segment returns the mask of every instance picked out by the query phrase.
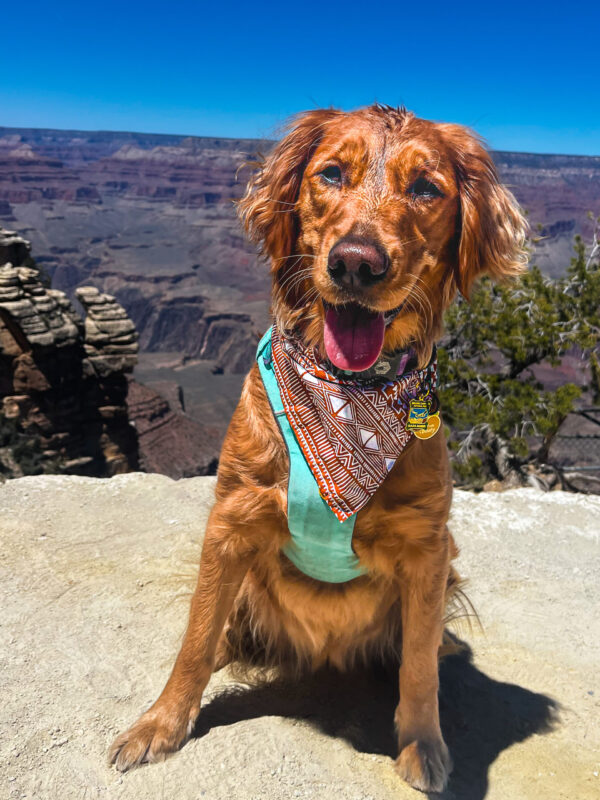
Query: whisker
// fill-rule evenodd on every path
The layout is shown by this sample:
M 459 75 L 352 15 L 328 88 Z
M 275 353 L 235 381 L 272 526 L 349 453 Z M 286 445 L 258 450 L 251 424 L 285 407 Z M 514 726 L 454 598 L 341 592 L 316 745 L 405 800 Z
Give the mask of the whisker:
M 411 239 L 399 242 L 399 245 L 402 246 L 421 240 L 421 237 L 418 236 Z
M 289 293 L 299 287 L 302 282 L 308 278 L 308 275 L 304 274 L 304 275 L 301 274 L 295 278 L 297 278 L 288 288 L 285 295 L 285 299 L 287 299 Z
M 281 285 L 285 285 L 288 280 L 292 280 L 298 273 L 294 269 L 301 258 L 302 257 L 298 257 L 294 263 L 284 268 L 289 271 L 286 277 L 282 280 Z
M 301 272 L 306 272 L 312 269 L 312 265 L 302 267 L 298 270 L 295 269 L 296 265 L 302 259 L 298 256 L 297 261 L 290 265 L 286 265 L 281 272 L 286 276 L 285 279 L 286 280 L 297 275 Z
M 294 253 L 289 255 L 272 260 L 275 261 L 280 261 L 288 259 L 295 257 L 310 258 L 315 259 L 318 257 L 314 254 L 302 253 Z
M 408 275 L 409 284 L 405 288 L 409 291 L 404 302 L 407 309 L 419 314 L 419 310 L 425 317 L 426 325 L 432 325 L 434 316 L 432 304 L 425 290 L 428 289 L 427 284 L 417 275 Z M 423 289 L 417 284 L 422 283 L 425 289 Z
M 291 291 L 303 281 L 309 278 L 310 274 L 310 271 L 304 270 L 297 273 L 292 273 L 287 280 L 280 284 L 279 291 L 282 293 L 285 288 L 284 298 L 286 298 Z
M 279 204 L 286 205 L 294 207 L 297 204 L 294 202 L 288 202 L 276 199 L 277 198 L 265 198 L 266 203 L 267 202 L 271 202 Z
M 311 274 L 312 270 L 309 266 L 297 272 L 293 271 L 280 283 L 280 288 L 284 288 L 290 281 L 293 281 L 299 277 L 305 277 Z
M 428 321 L 432 321 L 433 317 L 433 310 L 429 299 L 420 287 L 415 284 L 412 288 L 411 292 L 421 307 L 426 313 Z
M 419 304 L 419 306 L 425 314 L 427 324 L 431 325 L 433 322 L 433 311 L 430 303 L 428 299 L 423 295 L 418 293 L 415 298 Z

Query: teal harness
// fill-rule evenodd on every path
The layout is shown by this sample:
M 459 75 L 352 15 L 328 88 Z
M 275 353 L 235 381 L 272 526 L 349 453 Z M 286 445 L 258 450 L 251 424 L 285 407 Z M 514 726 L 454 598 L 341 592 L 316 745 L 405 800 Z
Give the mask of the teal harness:
M 329 583 L 343 583 L 353 580 L 366 572 L 352 549 L 352 540 L 356 514 L 341 523 L 321 496 L 318 485 L 307 463 L 286 415 L 272 363 L 271 336 L 271 327 L 258 344 L 257 361 L 262 379 L 274 416 L 277 421 L 287 447 L 289 459 L 288 500 L 288 523 L 291 539 L 282 550 L 300 571 L 317 580 Z

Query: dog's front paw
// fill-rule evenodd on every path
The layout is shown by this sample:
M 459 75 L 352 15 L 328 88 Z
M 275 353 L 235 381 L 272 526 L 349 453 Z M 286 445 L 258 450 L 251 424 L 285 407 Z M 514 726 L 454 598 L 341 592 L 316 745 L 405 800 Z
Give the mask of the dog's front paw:
M 110 764 L 114 764 L 118 770 L 125 771 L 140 764 L 162 760 L 169 754 L 180 748 L 189 737 L 193 724 L 189 714 L 182 714 L 159 708 L 152 708 L 142 716 L 130 729 L 118 736 L 111 746 L 109 753 Z
M 440 738 L 431 742 L 414 740 L 405 746 L 401 751 L 395 763 L 396 770 L 401 777 L 414 788 L 427 792 L 442 792 L 446 786 L 452 767 L 452 761 L 444 741 Z

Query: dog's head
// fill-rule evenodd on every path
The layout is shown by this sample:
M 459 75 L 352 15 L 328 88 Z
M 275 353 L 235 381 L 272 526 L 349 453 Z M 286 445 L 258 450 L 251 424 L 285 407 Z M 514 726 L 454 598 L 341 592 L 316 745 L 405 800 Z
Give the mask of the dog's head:
M 402 347 L 415 346 L 422 365 L 429 360 L 434 341 L 440 336 L 442 315 L 458 289 L 467 297 L 474 280 L 484 272 L 499 280 L 518 274 L 523 268 L 525 222 L 512 195 L 500 183 L 492 159 L 476 135 L 460 125 L 440 124 L 421 119 L 403 110 L 377 105 L 347 113 L 334 110 L 315 110 L 298 115 L 251 180 L 238 209 L 250 235 L 271 259 L 274 283 L 273 310 L 280 327 L 298 331 L 307 343 L 314 344 L 339 368 L 357 372 L 368 369 L 383 351 L 390 353 Z

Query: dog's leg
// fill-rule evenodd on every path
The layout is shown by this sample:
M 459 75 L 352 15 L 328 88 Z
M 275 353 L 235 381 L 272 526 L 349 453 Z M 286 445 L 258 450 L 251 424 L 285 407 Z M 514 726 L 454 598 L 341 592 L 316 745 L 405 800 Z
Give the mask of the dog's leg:
M 227 530 L 218 522 L 218 512 L 215 507 L 210 517 L 202 553 L 197 587 L 192 599 L 188 626 L 181 649 L 165 688 L 156 702 L 131 728 L 116 739 L 110 750 L 110 761 L 120 770 L 125 770 L 139 763 L 158 760 L 181 746 L 190 735 L 200 708 L 201 697 L 215 665 L 215 653 L 226 621 L 252 558 L 248 552 L 241 556 L 226 537 Z
M 449 566 L 447 537 L 442 535 L 431 552 L 426 548 L 417 549 L 403 566 L 401 594 L 402 610 L 402 661 L 399 675 L 400 689 L 400 700 L 395 716 L 399 739 L 399 756 L 396 762 L 396 770 L 409 784 L 423 791 L 442 791 L 446 784 L 452 765 L 448 750 L 441 735 L 438 701 L 438 651 L 442 641 L 444 605 Z
M 213 671 L 216 672 L 228 666 L 233 661 L 231 650 L 229 644 L 226 640 L 225 636 L 222 634 L 216 649 Z

